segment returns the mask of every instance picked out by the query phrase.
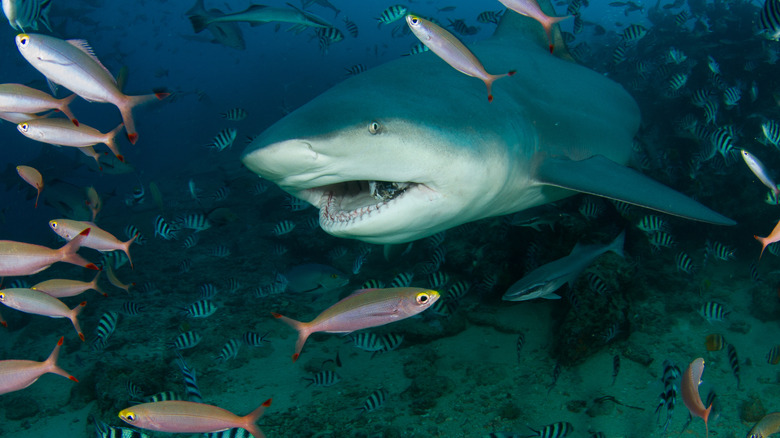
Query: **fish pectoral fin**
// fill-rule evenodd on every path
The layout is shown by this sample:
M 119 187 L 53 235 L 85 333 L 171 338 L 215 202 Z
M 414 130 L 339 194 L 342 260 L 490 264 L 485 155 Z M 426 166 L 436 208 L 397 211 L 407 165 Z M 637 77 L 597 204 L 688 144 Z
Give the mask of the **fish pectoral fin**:
M 542 160 L 537 167 L 535 176 L 538 182 L 545 184 L 613 199 L 689 219 L 720 225 L 736 225 L 735 221 L 716 212 L 688 197 L 647 177 L 634 170 L 618 164 L 601 155 L 596 155 L 587 159 L 578 161 L 563 158 L 547 158 Z

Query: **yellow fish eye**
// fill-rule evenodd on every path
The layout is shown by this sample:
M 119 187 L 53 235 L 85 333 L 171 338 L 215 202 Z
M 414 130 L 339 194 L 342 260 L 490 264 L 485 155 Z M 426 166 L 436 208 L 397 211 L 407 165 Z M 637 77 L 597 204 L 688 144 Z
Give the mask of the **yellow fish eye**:
M 51 225 L 52 229 L 56 229 L 58 226 L 58 225 L 57 221 L 51 221 Z
M 423 304 L 427 303 L 430 299 L 430 295 L 426 292 L 422 292 L 416 295 L 416 302 L 419 304 Z
M 24 46 L 25 45 L 29 42 L 29 36 L 26 34 L 20 34 L 19 37 L 19 41 L 20 45 Z
M 136 415 L 131 411 L 121 411 L 119 415 L 121 418 L 128 422 L 134 422 L 136 419 Z
M 25 122 L 19 124 L 20 129 L 25 132 L 28 130 L 28 124 Z
M 5 293 L 0 292 L 0 301 L 4 301 L 5 299 Z

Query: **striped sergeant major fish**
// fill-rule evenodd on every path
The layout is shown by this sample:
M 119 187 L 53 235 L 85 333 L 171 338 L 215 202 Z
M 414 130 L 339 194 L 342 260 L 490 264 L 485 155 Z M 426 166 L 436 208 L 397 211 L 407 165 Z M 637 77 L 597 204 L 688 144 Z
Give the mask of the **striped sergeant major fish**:
M 95 428 L 95 438 L 149 438 L 150 435 L 135 429 L 111 426 L 103 422 L 92 417 Z
M 660 422 L 661 407 L 666 407 L 667 420 L 664 425 L 664 433 L 671 423 L 672 416 L 676 402 L 677 392 L 677 383 L 681 375 L 680 369 L 671 361 L 667 359 L 663 364 L 664 370 L 663 368 L 662 382 L 664 386 L 664 389 L 660 396 L 659 403 L 655 411 L 658 415 L 658 422 Z
M 328 370 L 324 370 L 317 373 L 311 378 L 303 378 L 308 381 L 307 387 L 312 385 L 316 386 L 325 387 L 333 386 L 341 381 L 341 377 L 336 373 L 332 371 Z
M 233 128 L 225 128 L 216 135 L 212 141 L 206 146 L 219 152 L 231 147 L 236 139 L 237 133 L 237 129 Z
M 364 402 L 361 407 L 355 409 L 361 410 L 361 413 L 368 413 L 376 410 L 381 408 L 386 401 L 389 394 L 387 390 L 383 388 L 381 388 L 371 393 Z
M 200 213 L 195 213 L 186 216 L 181 224 L 182 228 L 190 229 L 196 232 L 204 231 L 210 228 L 211 224 L 204 214 Z
M 100 351 L 104 349 L 107 344 L 108 340 L 115 330 L 119 319 L 119 313 L 111 311 L 103 314 L 98 323 L 96 330 L 96 334 L 91 346 L 93 351 Z
M 252 438 L 251 433 L 246 430 L 242 428 L 232 428 L 223 431 L 217 432 L 213 432 L 205 434 L 205 438 Z
M 16 30 L 24 32 L 30 30 L 39 31 L 39 24 L 43 24 L 51 33 L 52 30 L 48 16 L 51 4 L 51 0 L 2 0 L 2 5 L 3 11 L 11 27 Z
M 724 308 L 720 303 L 711 301 L 704 303 L 700 309 L 700 314 L 709 322 L 718 321 L 722 321 L 730 312 L 724 309 Z
M 487 24 L 488 23 L 498 24 L 500 18 L 505 10 L 501 10 L 497 11 L 485 11 L 478 14 L 477 19 L 478 22 Z
M 536 430 L 529 427 L 536 435 L 531 436 L 537 436 L 541 438 L 563 438 L 567 436 L 575 430 L 572 424 L 567 422 L 557 422 L 552 424 L 545 426 L 539 430 Z
M 195 370 L 189 367 L 184 359 L 178 351 L 177 364 L 181 371 L 185 386 L 186 399 L 192 402 L 203 403 L 203 399 L 197 383 L 197 378 Z
M 730 364 L 734 375 L 737 381 L 737 387 L 739 390 L 741 384 L 740 373 L 739 359 L 735 347 L 730 342 L 727 346 L 727 351 Z
M 757 26 L 759 31 L 759 34 L 768 39 L 775 41 L 780 41 L 780 0 L 765 0 L 763 7 L 759 14 Z
M 196 332 L 192 331 L 188 331 L 178 335 L 173 341 L 168 344 L 169 347 L 174 348 L 178 350 L 182 350 L 192 348 L 198 345 L 202 339 L 202 335 Z
M 269 343 L 272 342 L 266 339 L 268 332 L 261 334 L 257 332 L 248 331 L 244 334 L 242 338 L 245 344 L 249 346 L 256 347 L 261 347 L 265 345 L 265 343 Z
M 160 236 L 162 239 L 167 240 L 176 239 L 177 230 L 174 230 L 168 223 L 162 215 L 157 215 L 154 220 L 154 227 L 155 231 L 154 236 Z
M 191 318 L 205 318 L 210 316 L 216 312 L 218 308 L 212 301 L 208 300 L 199 300 L 188 306 L 185 310 L 186 315 Z
M 359 30 L 357 25 L 352 21 L 349 18 L 345 17 L 343 21 L 348 32 L 353 38 L 357 38 L 358 36 Z
M 223 347 L 218 355 L 215 359 L 216 362 L 221 363 L 227 362 L 229 360 L 236 358 L 242 344 L 242 341 L 238 339 L 230 339 Z
M 221 117 L 227 120 L 232 121 L 239 121 L 244 120 L 247 116 L 247 112 L 245 109 L 238 107 L 229 110 L 225 112 L 220 114 Z
M 408 13 L 408 9 L 402 5 L 394 5 L 385 9 L 382 13 L 376 20 L 378 20 L 377 27 L 381 27 L 382 24 L 388 25 L 404 17 Z

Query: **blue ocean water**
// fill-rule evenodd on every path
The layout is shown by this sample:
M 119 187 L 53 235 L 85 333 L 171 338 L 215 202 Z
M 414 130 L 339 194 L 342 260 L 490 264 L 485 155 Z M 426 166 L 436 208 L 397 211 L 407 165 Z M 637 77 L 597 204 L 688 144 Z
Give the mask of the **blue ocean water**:
M 549 425 L 539 436 L 651 437 L 678 433 L 705 436 L 699 417 L 690 423 L 672 361 L 682 372 L 699 356 L 706 362 L 700 394 L 711 411 L 707 427 L 722 436 L 742 436 L 767 413 L 777 411 L 776 349 L 778 328 L 777 262 L 773 246 L 761 257 L 752 235 L 769 235 L 777 220 L 765 188 L 738 156 L 743 147 L 761 159 L 771 177 L 779 161 L 764 124 L 778 119 L 777 44 L 754 34 L 760 5 L 735 1 L 641 4 L 596 1 L 580 6 L 583 31 L 575 33 L 574 18 L 560 25 L 575 38 L 567 44 L 577 61 L 619 82 L 636 100 L 643 115 L 631 164 L 642 172 L 740 222 L 736 227 L 715 227 L 579 194 L 533 216 L 535 227 L 525 226 L 526 217 L 511 215 L 466 224 L 416 242 L 404 256 L 386 259 L 383 247 L 331 236 L 316 227 L 316 208 L 300 206 L 279 188 L 242 167 L 240 157 L 249 140 L 319 94 L 348 78 L 347 69 L 361 63 L 367 70 L 402 57 L 418 42 L 402 20 L 378 27 L 376 18 L 392 3 L 333 0 L 340 13 L 314 2 L 305 9 L 332 23 L 345 34 L 324 53 L 312 28 L 290 33 L 288 24 L 239 25 L 247 48 L 240 50 L 212 42 L 209 32 L 195 33 L 186 13 L 193 4 L 177 1 L 131 3 L 53 0 L 48 15 L 56 38 L 87 40 L 101 62 L 114 76 L 127 67 L 127 94 L 147 94 L 162 88 L 172 95 L 133 110 L 139 141 L 118 140 L 128 168 L 104 155 L 102 172 L 77 151 L 25 139 L 12 123 L 3 123 L 3 182 L 0 239 L 58 247 L 64 243 L 47 229 L 49 220 L 65 217 L 89 220 L 85 188 L 92 185 L 104 203 L 95 223 L 124 241 L 126 225 L 137 226 L 147 242 L 130 246 L 134 267 L 118 262 L 114 273 L 130 292 L 111 285 L 103 272 L 99 283 L 109 297 L 92 293 L 62 300 L 70 307 L 88 301 L 78 319 L 88 342 L 81 343 L 69 321 L 27 314 L 0 306 L 7 328 L 0 328 L 0 359 L 44 360 L 62 335 L 65 339 L 58 364 L 79 380 L 78 384 L 50 374 L 22 391 L 0 395 L 0 436 L 92 436 L 96 421 L 123 428 L 118 412 L 165 390 L 187 398 L 178 355 L 195 371 L 202 400 L 244 416 L 268 399 L 274 400 L 258 423 L 268 437 L 436 437 L 527 436 Z M 318 333 L 308 339 L 299 361 L 292 363 L 296 333 L 270 312 L 306 322 L 368 281 L 402 284 L 406 274 L 410 285 L 441 290 L 443 303 L 418 317 L 362 332 L 404 341 L 379 353 L 355 347 L 351 337 Z M 500 299 L 511 285 L 535 269 L 569 254 L 577 243 L 607 244 L 626 228 L 625 258 L 606 253 L 558 292 L 563 299 L 507 302 Z M 499 2 L 412 1 L 406 7 L 443 24 L 460 18 L 479 31 L 458 37 L 467 45 L 491 37 L 496 24 L 477 22 L 478 13 L 504 9 Z M 4 25 L 2 83 L 20 83 L 49 92 L 44 77 L 20 55 L 13 38 L 20 32 Z M 106 132 L 122 121 L 115 106 L 76 99 L 71 107 L 80 122 Z M 3 279 L 3 288 L 21 279 L 29 286 L 55 277 L 91 281 L 95 272 L 61 263 L 33 276 Z M 173 227 L 200 213 L 212 224 L 203 231 L 180 230 L 176 239 L 155 237 L 155 219 L 160 215 Z M 16 175 L 15 165 L 36 166 L 46 180 L 38 209 L 33 207 L 35 192 Z M 111 311 L 119 314 L 115 330 L 101 347 L 94 347 L 101 318 Z M 227 127 L 238 131 L 233 146 L 223 151 L 207 147 Z M 191 317 L 186 310 L 203 298 L 218 308 L 208 318 Z M 692 101 L 701 89 L 717 109 L 714 123 L 705 122 L 706 110 Z M 197 346 L 177 351 L 168 344 L 187 331 L 200 336 Z M 648 33 L 630 45 L 620 35 L 631 25 L 641 25 Z M 207 2 L 206 7 L 237 13 L 249 2 Z M 237 107 L 247 112 L 245 120 L 229 121 L 219 115 Z M 85 248 L 79 253 L 94 263 L 103 260 L 101 253 Z M 655 229 L 642 221 L 655 214 L 666 224 Z M 343 18 L 358 25 L 359 37 L 349 36 Z M 712 76 L 708 55 L 718 62 L 721 74 Z M 734 104 L 727 104 L 733 86 L 742 97 Z M 687 59 L 675 62 L 672 49 L 680 50 Z M 564 15 L 569 4 L 558 3 L 556 15 Z M 729 147 L 714 132 L 728 132 Z M 329 386 L 328 375 L 336 372 L 340 381 Z M 712 315 L 712 302 L 727 313 Z M 676 16 L 685 11 L 690 17 L 678 24 Z M 129 381 L 142 393 L 131 395 Z M 358 341 L 371 350 L 371 339 Z M 198 241 L 184 247 L 190 235 Z

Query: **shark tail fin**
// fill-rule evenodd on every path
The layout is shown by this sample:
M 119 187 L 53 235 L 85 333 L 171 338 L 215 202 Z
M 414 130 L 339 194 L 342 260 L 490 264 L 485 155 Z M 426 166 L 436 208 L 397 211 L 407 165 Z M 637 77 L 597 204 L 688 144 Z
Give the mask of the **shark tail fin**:
M 536 170 L 536 178 L 540 183 L 617 200 L 677 216 L 718 225 L 735 225 L 736 222 L 712 210 L 692 199 L 643 175 L 636 171 L 618 164 L 600 155 L 580 161 L 566 159 L 548 158 L 542 160 Z

